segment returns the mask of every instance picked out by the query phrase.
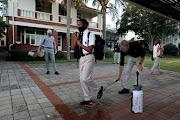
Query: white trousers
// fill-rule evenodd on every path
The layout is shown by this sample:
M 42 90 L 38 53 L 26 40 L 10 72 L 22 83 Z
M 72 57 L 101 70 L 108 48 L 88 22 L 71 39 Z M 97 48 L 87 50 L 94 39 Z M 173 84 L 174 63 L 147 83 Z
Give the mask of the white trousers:
M 80 76 L 80 82 L 84 95 L 84 100 L 87 101 L 91 100 L 92 98 L 90 91 L 91 90 L 96 91 L 94 92 L 99 92 L 99 91 L 101 88 L 101 86 L 95 83 L 92 78 L 93 73 L 93 69 L 95 61 L 95 56 L 93 54 L 89 54 L 89 55 L 81 57 L 80 60 L 79 64 Z
M 120 52 L 115 52 L 114 55 L 114 63 L 116 63 L 116 59 L 118 58 L 117 63 L 120 63 Z
M 158 70 L 159 72 L 160 70 L 160 58 L 158 57 L 156 58 L 154 58 L 154 64 L 151 70 L 154 71 L 156 67 Z
M 126 75 L 125 87 L 126 89 L 130 89 L 131 83 L 131 73 L 133 68 L 135 64 L 138 66 L 139 65 L 140 57 L 135 58 L 135 57 L 130 56 L 127 64 Z M 142 71 L 139 71 L 137 67 L 137 70 L 139 73 L 138 82 L 140 86 L 141 78 Z M 134 81 L 134 85 L 137 85 L 137 76 L 136 76 Z M 144 67 L 144 66 L 145 58 L 142 64 L 142 67 Z

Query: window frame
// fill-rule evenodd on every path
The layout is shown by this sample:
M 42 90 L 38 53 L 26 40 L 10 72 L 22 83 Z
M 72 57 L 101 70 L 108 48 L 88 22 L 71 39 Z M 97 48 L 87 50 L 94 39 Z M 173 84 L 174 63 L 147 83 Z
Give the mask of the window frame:
M 46 34 L 45 30 L 41 30 L 29 29 L 23 28 L 25 29 L 21 30 L 21 44 L 23 41 L 22 42 L 23 38 L 22 38 L 24 35 L 24 44 L 27 44 L 26 37 L 28 34 L 29 36 L 29 44 L 35 46 L 39 46 L 40 45 L 42 38 L 42 36 L 43 38 Z M 31 30 L 35 31 L 34 34 L 32 34 L 26 33 L 27 30 Z M 35 38 L 35 44 L 32 44 L 31 39 L 32 41 L 32 36 L 36 37 Z M 43 35 L 41 34 L 37 34 L 37 31 L 41 31 L 45 33 Z M 41 37 L 40 38 L 40 42 L 38 42 L 37 41 L 37 36 Z M 24 34 L 23 32 L 24 30 Z M 38 44 L 36 43 L 40 43 Z

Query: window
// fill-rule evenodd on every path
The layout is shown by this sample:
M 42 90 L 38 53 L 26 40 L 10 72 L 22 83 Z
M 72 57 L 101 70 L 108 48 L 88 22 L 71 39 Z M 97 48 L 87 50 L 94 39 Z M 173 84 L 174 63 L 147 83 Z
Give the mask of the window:
M 26 33 L 31 34 L 35 34 L 35 31 L 33 30 L 26 30 Z
M 45 31 L 41 30 L 37 30 L 29 29 L 27 30 L 25 29 L 21 31 L 22 35 L 21 33 L 21 40 L 23 44 L 30 44 L 35 46 L 39 46 L 39 45 L 41 42 L 41 40 L 45 34 Z
M 59 15 L 67 16 L 67 11 L 65 7 L 66 6 L 64 6 L 60 4 L 59 5 Z
M 24 40 L 24 36 L 23 34 L 21 40 L 22 38 L 22 44 L 25 44 Z M 24 33 L 24 32 L 23 31 L 23 33 Z
M 36 38 L 36 45 L 40 45 L 42 38 L 42 36 L 41 35 L 37 35 Z
M 30 44 L 30 35 L 26 35 L 26 44 Z
M 35 35 L 31 35 L 31 44 L 35 44 Z
M 4 46 L 4 40 L 1 40 L 1 46 Z
M 36 34 L 43 35 L 44 35 L 44 31 L 36 31 Z
M 36 11 L 44 12 L 49 13 L 53 12 L 52 11 L 52 3 L 48 1 L 42 0 L 36 0 Z

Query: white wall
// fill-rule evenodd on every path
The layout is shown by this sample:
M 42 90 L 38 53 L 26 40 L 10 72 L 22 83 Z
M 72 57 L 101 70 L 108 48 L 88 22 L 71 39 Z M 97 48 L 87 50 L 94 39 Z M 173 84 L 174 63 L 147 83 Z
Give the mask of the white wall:
M 169 43 L 171 43 L 177 46 L 178 47 L 179 42 L 180 44 L 180 39 L 179 35 L 174 35 L 176 36 L 170 36 L 162 38 L 162 44 L 165 45 Z
M 72 21 L 72 25 L 77 25 L 77 10 L 75 8 L 71 8 L 71 15 Z
M 9 16 L 13 16 L 14 13 L 14 16 L 17 16 L 17 9 L 23 9 L 33 11 L 35 11 L 35 0 L 8 0 L 8 12 Z M 14 7 L 14 11 L 13 13 L 13 9 Z
M 123 34 L 125 35 L 120 36 L 122 35 L 119 36 L 119 41 L 121 42 L 123 40 L 127 40 L 128 42 L 128 34 Z
M 54 21 L 58 22 L 59 20 L 59 15 L 58 17 L 59 13 L 59 4 L 57 2 L 53 2 L 52 4 L 52 8 L 53 20 Z
M 36 8 L 35 7 L 36 3 L 35 5 L 35 0 L 18 0 L 18 8 L 32 11 L 35 11 Z

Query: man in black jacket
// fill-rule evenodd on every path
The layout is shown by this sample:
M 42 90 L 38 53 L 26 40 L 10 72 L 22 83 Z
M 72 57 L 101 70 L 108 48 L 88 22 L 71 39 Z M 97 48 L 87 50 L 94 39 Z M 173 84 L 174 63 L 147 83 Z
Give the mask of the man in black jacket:
M 115 43 L 114 52 L 114 64 L 116 64 L 116 60 L 117 61 L 117 64 L 121 63 L 120 62 L 120 50 L 119 41 L 118 39 L 116 45 Z M 119 59 L 117 60 L 115 59 Z
M 137 64 L 137 71 L 139 71 L 139 75 L 141 76 L 141 72 L 144 66 L 145 58 L 145 52 L 141 45 L 137 42 L 129 42 L 131 43 L 127 42 L 129 41 L 123 40 L 120 45 L 121 51 L 121 56 L 119 72 L 119 76 L 118 80 L 120 80 L 122 72 L 124 68 L 124 59 L 126 55 L 129 55 L 129 59 L 127 64 L 126 73 L 126 77 L 125 88 L 117 93 L 121 94 L 128 93 L 129 93 L 129 91 L 131 83 L 131 73 L 134 65 Z M 134 82 L 135 86 L 137 83 L 137 77 L 136 80 Z

